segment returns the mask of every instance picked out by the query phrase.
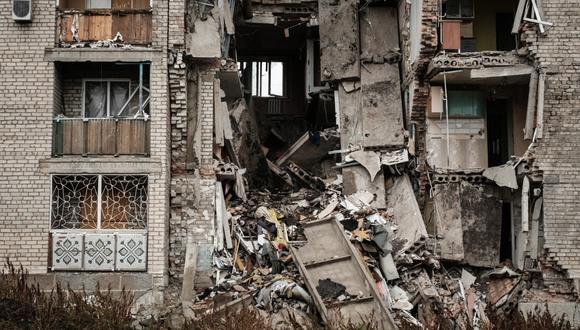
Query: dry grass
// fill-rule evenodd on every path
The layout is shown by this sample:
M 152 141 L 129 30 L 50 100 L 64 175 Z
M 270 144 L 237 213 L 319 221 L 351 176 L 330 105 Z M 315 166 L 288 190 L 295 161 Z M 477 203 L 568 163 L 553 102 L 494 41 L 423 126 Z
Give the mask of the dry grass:
M 5 269 L 0 275 L 0 329 L 111 329 L 118 330 L 131 328 L 131 315 L 130 310 L 133 299 L 132 294 L 123 291 L 119 294 L 113 294 L 108 290 L 103 292 L 97 287 L 94 293 L 89 295 L 85 292 L 77 292 L 57 286 L 55 290 L 48 292 L 41 291 L 38 285 L 34 286 L 27 283 L 27 272 L 21 267 L 16 267 L 6 260 Z

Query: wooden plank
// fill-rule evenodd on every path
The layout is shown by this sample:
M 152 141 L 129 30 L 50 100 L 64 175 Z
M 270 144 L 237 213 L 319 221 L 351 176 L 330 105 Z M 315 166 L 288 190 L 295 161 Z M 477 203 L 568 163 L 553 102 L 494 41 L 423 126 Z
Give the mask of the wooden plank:
M 112 36 L 115 36 L 119 32 L 123 37 L 126 43 L 135 44 L 147 44 L 151 43 L 151 37 L 152 17 L 151 13 L 143 13 L 121 14 L 117 13 L 112 15 Z
M 524 132 L 524 140 L 531 140 L 533 137 L 533 130 L 534 116 L 536 108 L 536 102 L 538 82 L 538 75 L 536 70 L 534 69 L 531 73 L 530 77 L 528 98 L 527 103 L 527 108 L 525 125 Z
M 60 18 L 60 37 L 62 41 L 69 43 L 74 41 L 71 28 L 72 28 L 73 16 L 71 15 L 62 15 Z
M 77 155 L 82 155 L 85 149 L 84 146 L 84 122 L 81 120 L 67 120 L 66 123 L 69 127 L 68 136 L 68 144 L 69 142 L 68 150 L 68 154 Z
M 131 154 L 132 148 L 131 149 L 132 137 L 132 124 L 130 120 L 120 120 L 117 124 L 117 154 L 124 155 Z
M 85 0 L 59 0 L 59 8 L 62 9 L 81 9 L 79 10 L 85 9 Z
M 360 77 L 360 70 L 359 57 L 360 59 L 358 12 L 357 0 L 321 0 L 318 2 L 319 18 L 321 77 L 322 81 L 349 79 L 356 79 Z
M 442 48 L 446 50 L 460 50 L 461 37 L 460 33 L 461 29 L 461 21 L 447 20 L 441 22 L 441 30 Z
M 102 120 L 96 120 L 88 120 L 86 124 L 86 132 L 87 136 L 86 141 L 86 153 L 89 155 L 97 155 L 102 154 L 101 149 L 101 132 L 103 124 Z
M 102 120 L 101 125 L 100 139 L 101 143 L 100 148 L 100 153 L 104 155 L 114 155 L 116 150 L 115 146 L 116 128 L 116 121 L 113 119 L 109 119 L 105 120 Z
M 111 0 L 111 5 L 112 9 L 120 10 L 127 9 L 132 9 L 133 7 L 133 0 Z

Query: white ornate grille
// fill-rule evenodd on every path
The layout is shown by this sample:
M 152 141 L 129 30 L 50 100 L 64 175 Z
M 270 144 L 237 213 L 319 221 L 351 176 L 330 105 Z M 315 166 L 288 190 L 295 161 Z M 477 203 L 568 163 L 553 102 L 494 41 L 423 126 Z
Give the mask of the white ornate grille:
M 103 176 L 102 181 L 102 217 L 101 228 L 108 229 L 142 229 L 146 228 L 147 222 L 147 176 L 132 176 L 124 175 L 122 176 Z
M 51 229 L 147 229 L 148 187 L 148 177 L 143 175 L 116 175 L 112 176 L 102 175 L 54 175 L 52 181 L 52 200 Z
M 147 264 L 147 238 L 148 202 L 148 177 L 144 175 L 53 175 L 52 180 L 51 213 L 52 251 L 52 270 L 75 271 L 145 271 Z
M 52 214 L 51 229 L 93 229 L 97 228 L 98 216 L 98 176 L 66 175 L 68 176 L 53 176 L 52 189 Z

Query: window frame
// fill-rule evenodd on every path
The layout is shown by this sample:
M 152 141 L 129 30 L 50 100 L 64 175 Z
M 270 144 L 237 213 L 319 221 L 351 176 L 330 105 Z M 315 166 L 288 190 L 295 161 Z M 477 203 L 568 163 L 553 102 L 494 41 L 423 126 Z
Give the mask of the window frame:
M 93 119 L 100 118 L 115 118 L 119 116 L 111 116 L 110 111 L 111 99 L 110 95 L 111 91 L 111 82 L 128 82 L 128 100 L 130 100 L 131 92 L 131 78 L 82 78 L 82 118 L 89 118 Z M 107 82 L 107 93 L 106 116 L 102 117 L 86 117 L 86 82 Z
M 251 69 L 250 86 L 250 90 L 252 97 L 268 99 L 285 99 L 289 97 L 287 88 L 288 86 L 288 67 L 286 61 L 283 59 L 276 58 L 267 60 L 257 59 L 239 60 L 238 68 L 241 73 L 249 66 Z M 272 92 L 272 63 L 280 63 L 282 66 L 282 95 L 274 94 Z M 268 84 L 267 89 L 267 96 L 261 93 L 265 79 L 256 80 L 260 76 L 260 72 L 263 65 L 267 66 L 267 80 Z M 257 95 L 254 95 L 254 83 L 256 87 Z M 254 62 L 256 65 L 256 70 L 254 70 Z
M 150 175 L 142 173 L 108 173 L 104 174 L 84 173 L 54 173 L 50 175 L 49 214 L 48 229 L 50 233 L 61 233 L 68 232 L 73 233 L 77 232 L 90 233 L 112 233 L 116 232 L 125 233 L 147 233 L 149 228 L 150 214 Z M 114 228 L 102 228 L 102 217 L 103 213 L 102 196 L 103 189 L 102 179 L 106 176 L 139 176 L 146 177 L 147 181 L 147 186 L 146 190 L 147 196 L 147 210 L 146 208 L 147 217 L 145 225 L 145 228 L 130 229 Z M 53 228 L 52 224 L 53 222 L 53 202 L 54 176 L 97 176 L 97 215 L 96 228 Z
M 471 1 L 472 11 L 471 16 L 465 16 L 463 15 L 462 6 L 463 1 L 466 1 L 466 0 L 447 0 L 446 7 L 448 2 L 453 1 L 457 1 L 458 3 L 458 7 L 459 13 L 458 15 L 450 16 L 449 15 L 446 8 L 444 19 L 475 19 L 475 1 L 473 0 L 468 0 L 467 1 Z

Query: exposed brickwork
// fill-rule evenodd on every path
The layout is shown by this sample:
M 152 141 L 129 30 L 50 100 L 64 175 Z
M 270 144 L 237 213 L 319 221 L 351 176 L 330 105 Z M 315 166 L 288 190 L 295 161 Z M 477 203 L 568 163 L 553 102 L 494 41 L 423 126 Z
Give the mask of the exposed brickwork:
M 0 74 L 0 194 L 0 256 L 10 256 L 14 262 L 23 264 L 32 274 L 46 274 L 49 265 L 50 175 L 39 169 L 39 163 L 51 159 L 52 137 L 52 117 L 67 103 L 72 112 L 68 114 L 80 115 L 82 93 L 79 82 L 65 79 L 54 63 L 44 60 L 44 49 L 54 47 L 56 11 L 52 0 L 33 1 L 33 20 L 29 23 L 15 23 L 11 17 L 11 0 L 0 3 L 0 30 L 2 34 Z M 148 271 L 155 285 L 165 284 L 166 280 L 169 191 L 169 132 L 167 68 L 167 56 L 162 56 L 151 64 L 151 160 L 160 166 L 160 171 L 156 170 L 149 176 Z M 168 0 L 154 1 L 153 16 L 154 46 L 160 49 L 167 50 Z M 124 168 L 129 175 L 134 169 L 128 165 Z M 125 165 L 119 163 L 117 170 L 121 170 Z
M 52 136 L 54 65 L 43 60 L 44 48 L 53 46 L 54 40 L 54 31 L 49 28 L 54 26 L 55 14 L 54 1 L 50 0 L 33 1 L 33 21 L 29 23 L 18 23 L 12 20 L 11 13 L 12 0 L 0 2 L 0 87 L 0 256 L 10 256 L 14 262 L 21 263 L 33 273 L 43 273 L 47 272 L 48 248 L 48 231 L 50 184 L 49 175 L 38 174 L 38 160 L 50 157 Z
M 420 37 L 421 46 L 418 59 L 413 63 L 409 62 L 410 42 L 410 38 L 409 34 L 402 33 L 403 56 L 404 80 L 403 88 L 407 88 L 411 89 L 410 94 L 412 98 L 410 102 L 412 106 L 410 116 L 406 119 L 415 124 L 415 153 L 417 157 L 417 168 L 419 172 L 419 203 L 423 208 L 423 200 L 425 192 L 425 187 L 428 181 L 425 174 L 426 138 L 426 123 L 425 115 L 429 100 L 430 86 L 425 76 L 429 63 L 437 51 L 438 46 L 437 27 L 438 20 L 437 16 L 438 8 L 438 1 L 434 0 L 423 0 L 421 39 Z M 405 9 L 406 15 L 402 15 L 405 19 L 405 25 L 409 25 L 410 4 L 405 4 Z M 400 7 L 400 12 L 403 11 Z
M 542 0 L 543 19 L 554 23 L 554 27 L 550 28 L 545 35 L 539 35 L 535 26 L 528 24 L 522 38 L 541 72 L 546 72 L 543 138 L 539 144 L 537 165 L 544 174 L 544 219 L 545 245 L 551 257 L 574 278 L 580 278 L 580 229 L 578 220 L 580 219 L 580 171 L 578 167 L 580 160 L 580 125 L 580 58 L 580 40 L 577 35 L 580 30 L 580 10 L 576 1 L 564 0 Z

